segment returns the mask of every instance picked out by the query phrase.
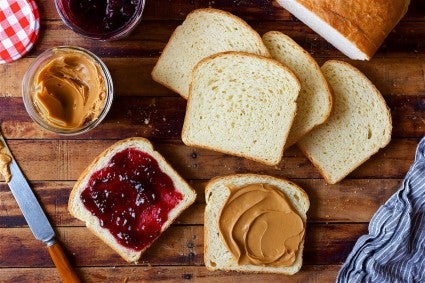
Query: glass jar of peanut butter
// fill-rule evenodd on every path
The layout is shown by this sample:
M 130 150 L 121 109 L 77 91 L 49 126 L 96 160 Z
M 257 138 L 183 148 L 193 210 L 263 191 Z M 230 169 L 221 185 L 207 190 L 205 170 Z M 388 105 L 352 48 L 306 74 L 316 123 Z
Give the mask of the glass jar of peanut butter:
M 97 126 L 106 116 L 112 103 L 113 95 L 113 86 L 111 76 L 105 64 L 95 55 L 89 51 L 78 47 L 55 47 L 42 53 L 29 68 L 24 77 L 22 87 L 24 104 L 30 117 L 42 127 L 56 133 L 66 135 L 81 134 Z

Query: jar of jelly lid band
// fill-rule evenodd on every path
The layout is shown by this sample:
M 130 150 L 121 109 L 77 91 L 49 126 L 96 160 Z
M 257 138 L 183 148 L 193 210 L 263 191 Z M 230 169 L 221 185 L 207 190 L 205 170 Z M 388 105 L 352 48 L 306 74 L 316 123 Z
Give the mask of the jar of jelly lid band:
M 137 25 L 141 21 L 145 0 L 55 0 L 56 9 L 64 23 L 75 32 L 81 35 L 92 39 L 105 40 L 112 40 L 122 38 L 128 35 Z

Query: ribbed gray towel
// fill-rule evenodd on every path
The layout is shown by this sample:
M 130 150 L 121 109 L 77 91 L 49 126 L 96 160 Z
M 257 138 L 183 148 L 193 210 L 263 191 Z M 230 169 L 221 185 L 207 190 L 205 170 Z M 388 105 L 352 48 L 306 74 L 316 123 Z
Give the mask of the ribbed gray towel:
M 337 282 L 409 282 L 425 282 L 425 138 L 421 139 L 416 152 L 415 161 L 409 170 L 400 189 L 381 207 L 373 217 L 369 225 L 369 234 L 360 237 L 339 273 L 337 277 Z

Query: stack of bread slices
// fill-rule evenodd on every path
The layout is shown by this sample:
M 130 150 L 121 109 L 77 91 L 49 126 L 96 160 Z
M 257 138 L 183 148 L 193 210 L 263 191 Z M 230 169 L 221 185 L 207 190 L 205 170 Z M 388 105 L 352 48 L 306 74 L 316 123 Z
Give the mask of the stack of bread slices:
M 188 101 L 181 139 L 186 145 L 209 149 L 250 159 L 273 166 L 281 162 L 284 150 L 296 144 L 318 169 L 328 183 L 333 184 L 341 180 L 390 141 L 392 128 L 390 112 L 382 96 L 373 84 L 357 69 L 343 61 L 329 60 L 321 68 L 310 54 L 289 37 L 277 31 L 271 31 L 264 34 L 262 38 L 245 22 L 232 14 L 214 9 L 199 9 L 189 14 L 184 22 L 174 32 L 152 72 L 153 79 L 178 93 Z M 237 255 L 244 251 L 232 252 L 217 224 L 229 197 L 230 188 L 236 187 L 240 191 L 242 185 L 257 184 L 273 185 L 285 195 L 305 226 L 309 204 L 308 196 L 296 185 L 286 180 L 265 176 L 247 174 L 227 176 L 211 180 L 206 187 L 205 234 L 205 264 L 209 270 L 231 270 L 249 272 L 271 272 L 291 275 L 299 271 L 302 265 L 304 237 L 301 241 L 292 264 L 279 266 L 252 263 L 240 264 Z M 262 246 L 261 240 L 255 244 Z
M 390 141 L 392 127 L 390 113 L 382 96 L 370 81 L 358 70 L 345 62 L 332 60 L 320 67 L 310 54 L 289 37 L 277 31 L 266 32 L 262 37 L 241 19 L 229 13 L 215 9 L 198 9 L 189 14 L 184 22 L 175 30 L 152 72 L 153 79 L 175 91 L 188 100 L 182 135 L 182 140 L 186 145 L 200 147 L 247 158 L 269 165 L 278 165 L 285 149 L 296 143 L 319 170 L 329 184 L 338 182 Z

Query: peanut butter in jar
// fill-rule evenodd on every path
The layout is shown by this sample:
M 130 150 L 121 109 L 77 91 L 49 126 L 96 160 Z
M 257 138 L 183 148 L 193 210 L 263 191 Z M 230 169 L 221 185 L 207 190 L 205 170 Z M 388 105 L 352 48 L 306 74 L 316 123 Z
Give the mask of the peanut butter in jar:
M 109 72 L 104 64 L 92 53 L 84 49 L 73 47 L 58 47 L 47 51 L 40 56 L 28 71 L 24 79 L 23 88 L 24 103 L 30 116 L 43 127 L 54 132 L 62 134 L 73 134 L 85 132 L 98 124 L 106 115 L 112 102 L 113 88 Z

